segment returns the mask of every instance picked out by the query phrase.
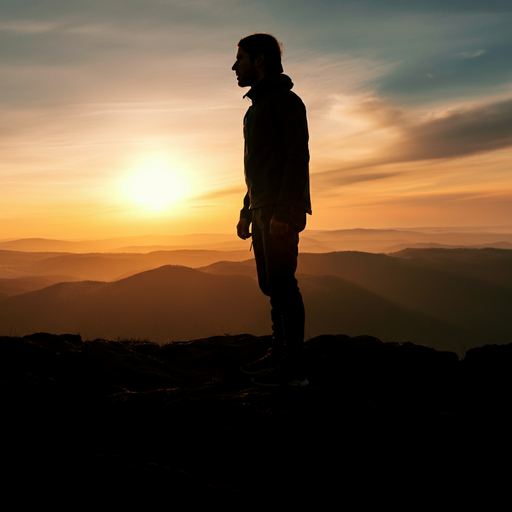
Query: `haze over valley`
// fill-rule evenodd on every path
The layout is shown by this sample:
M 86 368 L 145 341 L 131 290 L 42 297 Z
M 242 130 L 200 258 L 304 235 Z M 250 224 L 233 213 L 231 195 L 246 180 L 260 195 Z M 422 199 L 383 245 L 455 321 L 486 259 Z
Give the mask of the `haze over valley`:
M 461 227 L 402 228 L 388 229 L 342 229 L 327 231 L 307 228 L 300 236 L 300 250 L 304 252 L 327 252 L 353 250 L 378 253 L 388 253 L 411 247 L 444 247 L 448 248 L 463 247 L 475 248 L 490 247 L 512 249 L 512 225 L 508 226 L 492 226 L 475 228 Z M 218 233 L 202 233 L 183 235 L 151 235 L 83 240 L 59 240 L 40 238 L 29 238 L 0 240 L 0 250 L 40 252 L 88 253 L 145 253 L 163 250 L 177 250 L 243 251 L 243 243 L 232 234 Z M 248 241 L 245 250 L 250 250 Z
M 221 334 L 241 334 L 265 335 L 270 333 L 269 304 L 258 288 L 253 257 L 248 244 L 240 242 L 244 250 L 191 249 L 197 237 L 183 249 L 150 251 L 155 239 L 147 237 L 148 246 L 139 246 L 140 252 L 112 252 L 98 253 L 45 252 L 49 246 L 64 248 L 69 241 L 23 240 L 2 243 L 38 250 L 37 252 L 0 249 L 0 335 L 23 335 L 34 332 L 79 333 L 86 339 L 147 339 L 161 343 L 179 340 L 189 340 Z M 512 250 L 493 248 L 412 248 L 386 254 L 357 251 L 309 252 L 303 249 L 299 256 L 297 275 L 306 306 L 306 339 L 323 334 L 370 335 L 386 341 L 416 343 L 461 354 L 472 347 L 496 343 L 509 343 L 512 330 Z M 355 230 L 362 246 L 373 240 L 389 241 L 390 231 L 372 230 L 363 237 L 360 230 Z M 346 232 L 321 232 L 315 234 L 315 240 L 335 245 L 348 236 Z M 458 235 L 472 246 L 493 234 L 465 232 Z M 508 242 L 510 233 L 494 234 L 494 245 Z M 424 234 L 410 230 L 408 236 L 420 239 Z M 446 236 L 441 230 L 438 239 L 431 235 L 435 245 Z M 226 248 L 234 245 L 226 235 Z

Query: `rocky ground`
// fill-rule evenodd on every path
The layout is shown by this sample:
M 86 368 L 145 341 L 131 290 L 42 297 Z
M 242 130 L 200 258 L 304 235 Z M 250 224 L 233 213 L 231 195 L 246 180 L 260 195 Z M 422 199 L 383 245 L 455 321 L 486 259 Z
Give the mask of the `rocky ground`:
M 20 338 L 0 337 L 3 422 L 3 466 L 9 477 L 3 481 L 6 490 L 18 494 L 18 499 L 52 503 L 72 495 L 74 502 L 122 503 L 167 504 L 169 509 L 177 503 L 245 506 L 271 502 L 305 505 L 309 500 L 327 505 L 355 496 L 361 506 L 368 501 L 401 500 L 415 489 L 425 500 L 447 490 L 465 497 L 504 472 L 512 451 L 510 407 L 512 345 L 490 345 L 468 351 L 461 362 L 455 354 L 415 345 L 384 343 L 373 337 L 320 336 L 305 342 L 310 385 L 303 388 L 259 388 L 239 371 L 239 364 L 258 358 L 265 352 L 270 338 L 246 335 L 217 337 L 162 345 L 140 341 L 84 341 L 78 336 L 37 333 Z

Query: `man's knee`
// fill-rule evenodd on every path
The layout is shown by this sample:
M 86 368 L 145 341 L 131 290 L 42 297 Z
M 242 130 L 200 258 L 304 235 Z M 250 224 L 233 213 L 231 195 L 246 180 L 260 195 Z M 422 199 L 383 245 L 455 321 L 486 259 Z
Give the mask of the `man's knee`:
M 283 308 L 287 307 L 292 306 L 303 303 L 302 296 L 298 286 L 296 279 L 295 282 L 291 283 L 287 286 L 270 287 L 268 295 L 270 295 L 271 299 L 271 303 Z

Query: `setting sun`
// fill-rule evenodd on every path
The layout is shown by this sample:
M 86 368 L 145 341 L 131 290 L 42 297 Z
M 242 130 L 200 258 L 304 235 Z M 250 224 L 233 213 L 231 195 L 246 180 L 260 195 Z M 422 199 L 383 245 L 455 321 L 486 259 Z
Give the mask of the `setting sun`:
M 173 203 L 183 198 L 186 193 L 186 186 L 184 178 L 181 172 L 168 164 L 160 162 L 151 162 L 141 167 L 128 177 L 126 184 L 127 193 L 131 201 L 145 207 L 150 210 L 162 210 L 168 207 Z

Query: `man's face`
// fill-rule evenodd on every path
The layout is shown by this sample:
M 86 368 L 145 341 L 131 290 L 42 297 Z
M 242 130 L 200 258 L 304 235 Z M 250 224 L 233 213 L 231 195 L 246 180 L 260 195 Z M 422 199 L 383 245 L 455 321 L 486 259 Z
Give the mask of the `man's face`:
M 242 48 L 239 47 L 237 53 L 235 62 L 231 69 L 236 73 L 239 87 L 253 86 L 257 82 L 259 77 L 255 63 L 251 61 L 249 53 L 245 52 Z

